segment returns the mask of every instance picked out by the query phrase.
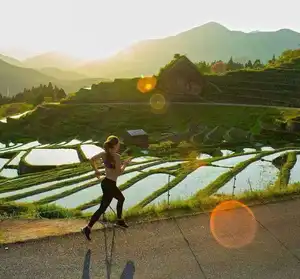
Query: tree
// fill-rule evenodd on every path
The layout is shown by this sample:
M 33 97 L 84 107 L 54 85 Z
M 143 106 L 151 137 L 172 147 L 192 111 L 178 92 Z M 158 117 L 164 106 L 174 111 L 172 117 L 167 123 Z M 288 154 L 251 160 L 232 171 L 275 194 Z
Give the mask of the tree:
M 210 64 L 204 61 L 201 61 L 195 64 L 200 72 L 203 73 L 209 73 L 211 72 L 211 68 Z
M 51 82 L 49 82 L 48 87 L 49 90 L 53 91 L 53 86 Z
M 261 59 L 256 59 L 254 63 L 253 62 L 253 67 L 254 69 L 258 69 L 263 67 L 263 65 L 260 60 Z
M 231 56 L 228 62 L 227 63 L 227 70 L 234 70 L 234 64 L 232 56 Z
M 36 106 L 37 105 L 41 104 L 41 102 L 42 104 L 44 100 L 44 96 L 41 94 L 39 95 L 37 95 L 34 99 L 29 101 L 29 103 L 31 103 Z
M 175 54 L 174 55 L 174 59 L 178 59 L 182 56 L 181 55 L 177 53 Z
M 245 65 L 246 68 L 253 68 L 253 64 L 252 64 L 251 60 L 248 60 L 248 61 Z
M 66 94 L 64 90 L 63 89 L 59 89 L 59 91 L 57 93 L 57 99 L 60 100 L 64 98 L 66 98 L 67 95 Z
M 211 68 L 214 73 L 224 73 L 226 70 L 226 65 L 227 64 L 223 63 L 224 62 L 220 60 L 220 61 L 217 62 L 212 65 Z
M 276 58 L 274 53 L 272 59 L 267 62 L 272 65 L 273 64 L 276 62 Z M 283 52 L 283 54 L 284 54 L 284 53 Z

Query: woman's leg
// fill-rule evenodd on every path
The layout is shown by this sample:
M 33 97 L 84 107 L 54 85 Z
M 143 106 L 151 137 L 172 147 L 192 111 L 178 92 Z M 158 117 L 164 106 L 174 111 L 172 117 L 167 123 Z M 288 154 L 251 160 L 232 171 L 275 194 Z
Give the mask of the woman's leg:
M 99 208 L 92 216 L 88 225 L 82 229 L 82 231 L 88 240 L 92 240 L 90 238 L 91 229 L 95 223 L 99 220 L 100 217 L 105 211 L 111 202 L 113 197 L 113 192 L 112 190 L 113 188 L 109 180 L 104 179 L 101 184 L 101 186 L 103 193 L 102 200 Z
M 118 187 L 116 186 L 115 185 L 113 193 L 113 197 L 117 199 L 118 203 L 117 201 L 117 208 L 116 206 L 117 212 L 117 217 L 120 221 L 122 218 L 122 214 L 123 206 L 125 199 L 124 195 L 122 193 Z
M 89 228 L 91 229 L 95 223 L 99 220 L 100 216 L 104 213 L 111 202 L 113 197 L 111 195 L 107 194 L 105 195 L 103 195 L 101 203 L 99 208 L 92 216 L 88 225 Z

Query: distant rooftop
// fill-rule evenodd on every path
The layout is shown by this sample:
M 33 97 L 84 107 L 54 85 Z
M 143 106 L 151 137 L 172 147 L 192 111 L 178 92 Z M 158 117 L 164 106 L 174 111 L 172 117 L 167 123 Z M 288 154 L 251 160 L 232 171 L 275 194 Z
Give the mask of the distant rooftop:
M 142 129 L 139 129 L 137 130 L 127 130 L 127 133 L 131 135 L 131 136 L 135 136 L 146 135 L 148 134 Z

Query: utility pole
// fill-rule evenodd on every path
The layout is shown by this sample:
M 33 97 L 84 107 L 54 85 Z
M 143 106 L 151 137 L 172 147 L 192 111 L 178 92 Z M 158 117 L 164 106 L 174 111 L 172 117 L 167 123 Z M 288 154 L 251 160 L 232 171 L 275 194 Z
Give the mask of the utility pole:
M 170 190 L 170 186 L 169 188 L 170 180 L 170 174 L 168 174 L 168 210 L 169 208 L 170 203 L 169 205 L 170 201 L 170 192 L 169 194 Z

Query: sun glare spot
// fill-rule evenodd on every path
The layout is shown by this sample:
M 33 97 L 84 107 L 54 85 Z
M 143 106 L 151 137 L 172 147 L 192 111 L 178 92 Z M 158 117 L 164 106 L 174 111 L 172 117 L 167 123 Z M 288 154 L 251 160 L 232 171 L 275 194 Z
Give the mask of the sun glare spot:
M 142 76 L 138 81 L 137 86 L 137 88 L 140 92 L 145 93 L 149 92 L 150 91 L 156 87 L 157 80 L 156 79 L 153 75 L 153 77 L 146 77 Z
M 150 100 L 150 104 L 153 109 L 157 110 L 161 110 L 166 106 L 166 102 L 165 97 L 161 94 L 155 94 L 151 96 Z
M 255 219 L 254 215 L 250 209 L 245 205 L 238 201 L 232 200 L 223 202 L 216 207 L 211 214 L 210 225 L 211 232 L 214 237 L 219 244 L 227 248 L 240 248 L 249 244 L 252 242 L 255 236 L 257 228 L 257 223 Z

